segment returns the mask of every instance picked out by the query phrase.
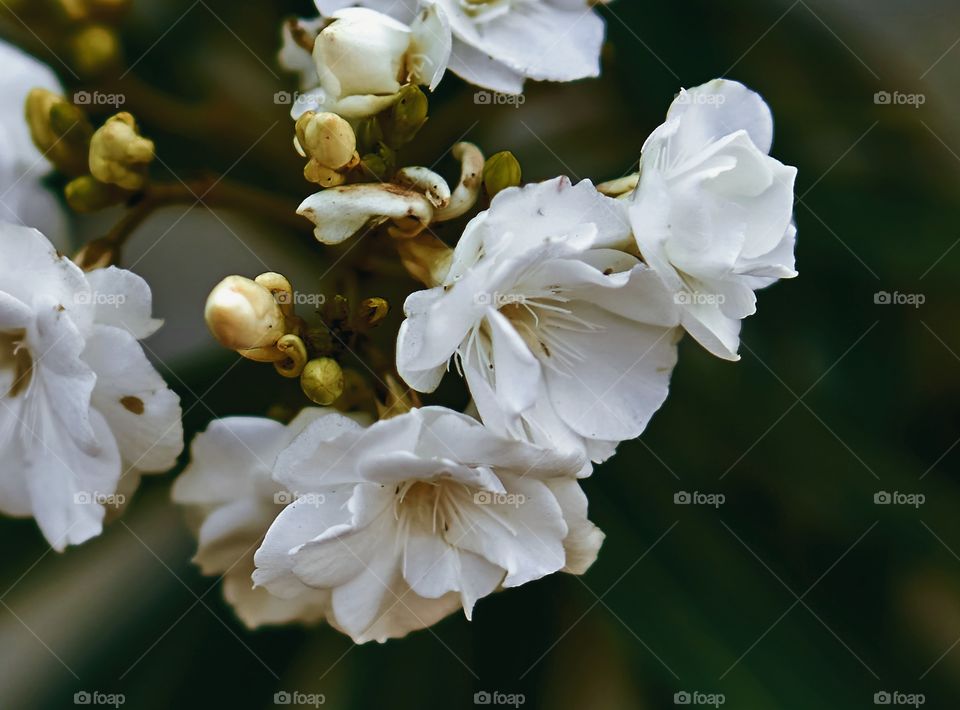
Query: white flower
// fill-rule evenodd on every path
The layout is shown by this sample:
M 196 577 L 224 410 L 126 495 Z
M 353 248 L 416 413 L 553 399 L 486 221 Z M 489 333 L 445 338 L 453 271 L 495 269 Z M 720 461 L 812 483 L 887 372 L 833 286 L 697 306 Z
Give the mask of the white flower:
M 666 122 L 649 137 L 642 152 L 641 177 L 629 211 L 638 247 L 645 261 L 657 272 L 683 309 L 682 326 L 710 352 L 725 359 L 738 360 L 740 321 L 755 312 L 755 290 L 798 274 L 794 269 L 795 226 L 792 221 L 795 169 L 769 157 L 773 133 L 771 112 L 760 96 L 736 82 L 717 80 L 680 94 L 671 107 Z
M 13 516 L 34 516 L 50 544 L 58 551 L 100 534 L 106 505 L 119 507 L 142 473 L 167 471 L 174 463 L 183 447 L 179 400 L 148 361 L 138 342 L 155 331 L 162 323 L 151 318 L 151 293 L 146 283 L 133 273 L 112 267 L 86 274 L 62 255 L 38 231 L 10 224 L 0 224 L 0 511 Z
M 583 451 L 595 462 L 610 457 L 617 442 L 638 437 L 667 395 L 670 375 L 676 361 L 679 311 L 655 274 L 636 258 L 619 250 L 632 240 L 622 203 L 600 195 L 588 180 L 574 186 L 564 177 L 546 182 L 502 191 L 488 209 L 470 222 L 455 250 L 452 264 L 444 280 L 433 289 L 412 294 L 405 303 L 406 319 L 398 335 L 397 362 L 399 374 L 416 390 L 428 392 L 436 389 L 452 356 L 456 357 L 484 423 L 502 432 L 546 446 Z
M 24 104 L 29 90 L 39 87 L 61 94 L 63 89 L 53 72 L 47 67 L 12 45 L 0 40 L 0 63 L 4 66 L 0 77 L 0 93 L 4 98 L 0 108 L 0 220 L 22 223 L 38 229 L 52 236 L 59 246 L 66 246 L 66 218 L 63 209 L 52 193 L 41 184 L 41 180 L 49 170 L 49 165 L 32 142 L 24 115 Z
M 453 35 L 449 68 L 468 82 L 491 90 L 512 94 L 521 94 L 525 79 L 557 81 L 570 81 L 600 75 L 600 54 L 605 32 L 604 22 L 589 0 L 434 0 L 445 10 Z M 390 14 L 403 20 L 414 15 L 418 7 L 418 0 L 315 0 L 322 13 L 328 14 L 342 7 L 358 4 Z
M 423 10 L 405 24 L 385 14 L 366 8 L 351 7 L 331 13 L 327 23 L 313 39 L 317 24 L 306 21 L 285 27 L 281 61 L 287 68 L 301 73 L 301 84 L 310 89 L 293 104 L 292 114 L 295 119 L 308 111 L 330 111 L 348 118 L 359 118 L 380 112 L 392 104 L 403 85 L 413 83 L 436 87 L 446 70 L 452 41 L 448 22 L 441 8 L 432 2 L 425 2 Z M 301 44 L 313 41 L 312 66 L 305 59 L 306 49 Z
M 433 624 L 461 606 L 469 619 L 476 601 L 501 587 L 512 588 L 561 570 L 581 575 L 594 560 L 604 535 L 587 519 L 587 501 L 574 476 L 581 466 L 581 459 L 498 437 L 475 420 L 440 407 L 415 409 L 365 428 L 346 417 L 333 413 L 316 420 L 278 457 L 274 477 L 288 488 L 304 493 L 280 513 L 257 553 L 254 581 L 279 596 L 296 596 L 304 584 L 331 592 L 327 621 L 359 643 L 398 637 Z
M 198 537 L 198 550 L 194 559 L 205 575 L 223 575 L 223 595 L 248 627 L 297 621 L 308 623 L 322 620 L 329 602 L 329 592 L 303 586 L 300 593 L 289 598 L 276 597 L 263 588 L 253 586 L 254 554 L 268 528 L 293 495 L 270 477 L 277 454 L 311 422 L 329 410 L 308 407 L 287 426 L 269 419 L 250 417 L 232 417 L 212 422 L 204 433 L 198 434 L 191 446 L 191 461 L 173 487 L 172 496 L 175 502 L 188 506 Z

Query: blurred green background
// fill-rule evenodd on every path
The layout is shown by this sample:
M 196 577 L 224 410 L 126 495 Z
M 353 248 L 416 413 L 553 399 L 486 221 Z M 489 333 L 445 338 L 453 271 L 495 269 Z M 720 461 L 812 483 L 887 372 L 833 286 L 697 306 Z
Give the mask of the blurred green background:
M 676 91 L 724 75 L 761 91 L 775 112 L 775 157 L 797 166 L 798 277 L 760 294 L 758 315 L 745 322 L 741 363 L 723 363 L 685 339 L 669 399 L 641 440 L 627 444 L 587 482 L 592 518 L 608 535 L 598 561 L 583 579 L 560 575 L 480 601 L 472 624 L 457 616 L 399 642 L 358 647 L 328 627 L 245 631 L 222 600 L 218 586 L 189 563 L 195 545 L 168 494 L 174 474 L 147 479 L 124 517 L 94 541 L 61 555 L 50 552 L 32 521 L 0 520 L 0 645 L 0 706 L 14 708 L 68 708 L 76 690 L 124 693 L 127 707 L 272 707 L 275 691 L 322 693 L 329 708 L 470 708 L 478 691 L 524 694 L 524 708 L 613 710 L 674 707 L 675 693 L 722 693 L 727 708 L 873 708 L 876 692 L 922 694 L 927 708 L 960 708 L 960 438 L 960 335 L 957 331 L 960 217 L 960 91 L 960 7 L 948 0 L 803 0 L 646 2 L 619 0 L 603 10 L 609 27 L 603 79 L 566 85 L 530 85 L 522 107 L 475 106 L 472 87 L 449 75 L 432 101 L 432 119 L 410 160 L 430 165 L 462 136 L 491 152 L 509 148 L 520 157 L 528 181 L 562 174 L 599 181 L 632 171 L 645 136 L 659 123 Z M 205 169 L 284 194 L 293 206 L 310 191 L 290 146 L 291 125 L 272 94 L 296 86 L 274 63 L 282 16 L 313 14 L 307 1 L 137 0 L 122 34 L 132 73 L 98 84 L 122 91 L 170 170 L 181 176 Z M 258 274 L 263 264 L 307 280 L 327 271 L 334 259 L 301 234 L 200 208 L 168 233 L 182 210 L 156 216 L 134 239 L 124 261 L 151 281 L 166 328 L 148 345 L 183 400 L 189 437 L 216 416 L 264 412 L 275 396 L 276 377 L 213 347 L 202 326 L 202 297 L 226 273 Z M 2 35 L 23 42 L 76 87 L 76 83 L 16 19 L 0 8 Z M 674 504 L 680 491 L 724 494 L 719 508 Z M 926 495 L 920 507 L 874 504 L 879 491 Z M 924 95 L 922 107 L 876 103 L 880 91 Z M 923 306 L 877 304 L 878 292 L 924 295 Z M 435 401 L 463 404 L 464 392 L 454 381 Z M 101 232 L 108 217 L 79 220 L 80 235 Z M 369 296 L 387 287 L 366 281 Z

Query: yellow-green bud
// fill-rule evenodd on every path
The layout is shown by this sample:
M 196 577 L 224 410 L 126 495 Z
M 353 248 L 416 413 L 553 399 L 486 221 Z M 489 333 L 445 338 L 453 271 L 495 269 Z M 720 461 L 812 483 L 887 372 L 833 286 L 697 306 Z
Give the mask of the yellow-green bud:
M 429 108 L 429 102 L 426 95 L 418 86 L 410 84 L 403 87 L 396 102 L 387 110 L 380 114 L 380 123 L 384 138 L 384 142 L 393 149 L 397 149 L 406 145 L 411 142 L 427 120 Z
M 307 156 L 321 165 L 333 170 L 341 169 L 356 160 L 356 136 L 349 123 L 337 114 L 326 112 L 317 113 L 307 112 L 296 122 L 296 133 L 298 142 Z
M 145 184 L 149 166 L 154 157 L 154 143 L 139 134 L 135 120 L 132 115 L 126 112 L 121 112 L 112 117 L 94 133 L 90 143 L 89 166 L 91 174 L 102 182 L 113 184 L 129 190 L 138 190 Z
M 300 379 L 302 389 L 304 393 L 310 400 L 319 405 L 326 406 L 331 404 L 340 397 L 344 390 L 344 374 L 339 364 L 331 358 L 324 357 L 312 360 L 306 364 Z
M 362 153 L 369 153 L 377 150 L 384 137 L 379 121 L 376 116 L 360 120 L 355 131 L 358 150 Z
M 268 288 L 242 276 L 228 276 L 211 291 L 205 306 L 205 320 L 212 334 L 224 346 L 230 349 L 240 351 L 271 347 L 285 334 L 285 318 L 277 300 Z M 273 360 L 281 359 L 279 354 Z
M 65 196 L 70 208 L 79 213 L 88 213 L 98 211 L 119 204 L 127 199 L 131 193 L 116 186 L 103 183 L 88 175 L 85 175 L 74 179 L 65 186 Z
M 361 304 L 361 315 L 364 322 L 369 326 L 375 326 L 385 319 L 389 313 L 389 304 L 385 299 L 377 297 L 364 299 Z
M 519 186 L 522 179 L 521 167 L 515 156 L 509 151 L 502 151 L 493 155 L 486 161 L 483 172 L 483 183 L 488 196 L 492 198 L 501 191 L 509 187 Z
M 58 0 L 60 5 L 71 21 L 80 21 L 92 19 L 115 21 L 124 15 L 130 8 L 131 0 Z
M 84 175 L 87 171 L 89 144 L 93 129 L 84 112 L 61 96 L 42 88 L 35 88 L 28 93 L 25 107 L 26 119 L 34 144 L 60 172 L 70 176 Z
M 121 56 L 121 49 L 119 40 L 115 31 L 110 27 L 95 24 L 83 28 L 70 39 L 70 48 L 74 66 L 81 76 L 94 77 L 119 64 Z

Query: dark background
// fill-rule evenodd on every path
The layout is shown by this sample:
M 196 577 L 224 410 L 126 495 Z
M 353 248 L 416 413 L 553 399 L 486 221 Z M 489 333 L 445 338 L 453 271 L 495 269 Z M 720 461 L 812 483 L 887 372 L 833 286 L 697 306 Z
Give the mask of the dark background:
M 125 516 L 97 539 L 61 555 L 49 551 L 32 521 L 0 521 L 0 705 L 19 708 L 67 707 L 77 689 L 125 693 L 127 707 L 270 707 L 276 690 L 323 693 L 330 708 L 468 708 L 477 690 L 525 694 L 525 708 L 669 708 L 677 692 L 723 693 L 728 708 L 867 708 L 877 692 L 924 693 L 926 708 L 956 708 L 960 702 L 960 487 L 957 480 L 960 380 L 960 336 L 957 332 L 958 218 L 960 9 L 948 2 L 646 2 L 619 0 L 603 10 L 609 28 L 603 79 L 566 85 L 530 85 L 522 108 L 475 106 L 472 88 L 449 74 L 433 100 L 430 123 L 410 160 L 430 165 L 464 134 L 490 153 L 509 147 L 520 158 L 528 181 L 564 174 L 600 181 L 632 171 L 647 133 L 659 124 L 676 91 L 722 75 L 742 81 L 764 94 L 776 117 L 775 157 L 797 167 L 798 277 L 759 294 L 759 313 L 745 322 L 741 363 L 725 364 L 685 339 L 670 397 L 641 440 L 628 443 L 586 483 L 593 519 L 608 535 L 598 561 L 583 579 L 560 575 L 480 601 L 471 624 L 458 615 L 398 642 L 358 647 L 328 627 L 245 631 L 221 599 L 219 586 L 189 564 L 194 542 L 168 496 L 172 474 L 147 480 Z M 132 73 L 106 82 L 124 92 L 167 167 L 180 176 L 207 169 L 286 195 L 293 205 L 310 191 L 290 150 L 291 125 L 272 93 L 295 86 L 274 63 L 280 17 L 312 14 L 309 2 L 139 1 L 122 34 Z M 150 280 L 167 327 L 151 347 L 183 401 L 189 437 L 215 416 L 263 412 L 277 397 L 277 377 L 212 347 L 201 320 L 203 294 L 226 272 L 258 273 L 232 237 L 272 268 L 316 275 L 333 264 L 329 252 L 274 225 L 238 223 L 204 213 L 159 243 L 164 215 L 136 235 L 126 262 Z M 720 508 L 674 505 L 679 491 L 724 494 Z M 877 91 L 924 94 L 923 107 L 877 105 Z M 874 504 L 878 491 L 925 494 L 921 507 Z M 923 306 L 876 304 L 877 292 L 923 295 Z M 3 35 L 32 44 L 22 25 L 0 8 Z M 436 401 L 463 402 L 455 381 Z M 78 229 L 95 234 L 99 221 L 86 219 Z M 30 48 L 61 71 L 43 47 Z M 386 331 L 395 334 L 399 307 Z

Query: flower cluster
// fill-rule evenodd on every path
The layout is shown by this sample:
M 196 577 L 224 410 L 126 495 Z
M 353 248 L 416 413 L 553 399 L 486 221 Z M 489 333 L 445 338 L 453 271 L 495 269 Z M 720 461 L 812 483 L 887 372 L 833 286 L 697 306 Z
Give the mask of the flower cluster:
M 303 296 L 283 274 L 229 275 L 210 290 L 203 314 L 218 344 L 300 383 L 301 402 L 277 394 L 270 417 L 231 417 L 213 421 L 192 442 L 190 461 L 172 488 L 173 500 L 185 507 L 199 544 L 195 560 L 204 573 L 223 577 L 223 593 L 246 625 L 325 621 L 360 643 L 401 637 L 460 610 L 470 619 L 480 598 L 560 572 L 583 575 L 597 558 L 605 535 L 590 520 L 582 482 L 625 441 L 638 438 L 665 401 L 684 332 L 720 359 L 737 360 L 741 324 L 756 308 L 755 291 L 794 275 L 793 185 L 796 171 L 771 157 L 773 118 L 764 100 L 741 84 L 721 79 L 680 93 L 641 151 L 637 173 L 600 185 L 561 177 L 524 185 L 520 161 L 508 150 L 488 157 L 473 143 L 458 142 L 447 150 L 460 165 L 456 180 L 404 158 L 430 117 L 429 95 L 449 70 L 481 88 L 518 95 L 527 79 L 565 81 L 598 75 L 604 24 L 596 0 L 315 0 L 320 18 L 290 20 L 284 25 L 280 64 L 299 74 L 301 93 L 292 106 L 292 142 L 313 192 L 296 209 L 282 201 L 280 218 L 292 217 L 324 246 L 347 244 L 335 262 L 337 293 Z M 224 182 L 165 184 L 151 175 L 157 147 L 128 111 L 114 114 L 95 127 L 85 110 L 64 98 L 55 79 L 17 54 L 8 61 L 26 107 L 27 126 L 1 112 L 0 191 L 37 183 L 24 158 L 37 147 L 64 177 L 66 203 L 76 212 L 129 209 L 115 229 L 84 246 L 72 262 L 33 228 L 0 223 L 0 512 L 33 517 L 57 551 L 100 534 L 108 507 L 121 507 L 143 473 L 168 471 L 184 448 L 179 401 L 152 366 L 139 342 L 157 330 L 150 289 L 141 278 L 116 266 L 125 239 L 155 208 L 175 203 L 197 204 Z M 466 413 L 421 403 L 453 369 L 464 380 L 471 400 Z M 407 296 L 395 336 L 379 337 L 392 312 L 381 285 L 393 276 Z M 233 206 L 277 207 L 270 196 L 233 186 Z M 451 245 L 436 235 L 441 223 L 460 237 Z M 14 217 L 35 226 L 30 212 L 5 204 Z

